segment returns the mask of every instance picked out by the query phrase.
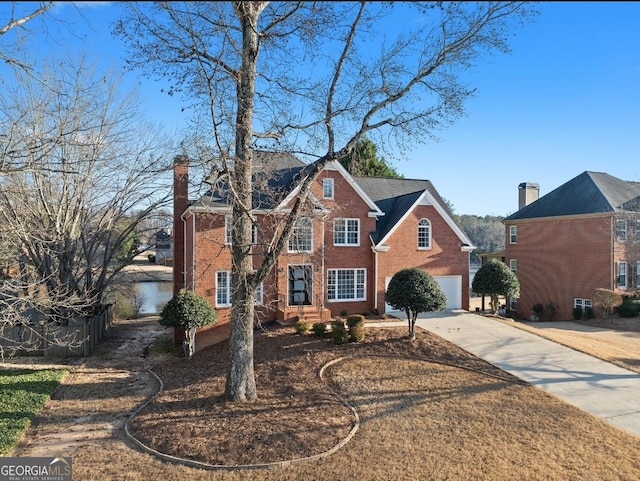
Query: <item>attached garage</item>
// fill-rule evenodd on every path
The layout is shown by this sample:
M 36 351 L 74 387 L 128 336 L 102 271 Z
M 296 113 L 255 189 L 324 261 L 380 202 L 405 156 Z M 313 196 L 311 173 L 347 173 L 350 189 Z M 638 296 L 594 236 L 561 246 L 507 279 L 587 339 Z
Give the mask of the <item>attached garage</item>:
M 446 310 L 462 309 L 462 276 L 456 275 L 449 276 L 433 276 L 443 290 L 447 298 L 447 303 Z M 385 303 L 385 312 L 389 313 L 394 310 L 390 305 Z M 386 287 L 388 287 L 391 277 L 386 277 Z
M 447 298 L 447 310 L 456 309 L 462 309 L 462 276 L 454 276 L 434 276 L 434 278 L 439 284 L 443 290 Z

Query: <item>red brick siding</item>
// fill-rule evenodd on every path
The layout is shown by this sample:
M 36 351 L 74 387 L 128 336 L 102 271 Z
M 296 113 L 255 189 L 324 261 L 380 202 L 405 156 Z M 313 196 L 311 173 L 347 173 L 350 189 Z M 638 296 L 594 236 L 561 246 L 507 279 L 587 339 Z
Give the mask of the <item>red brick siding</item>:
M 367 288 L 365 301 L 359 301 L 337 302 L 328 300 L 326 289 L 324 289 L 324 298 L 325 306 L 331 310 L 332 316 L 338 316 L 343 311 L 350 313 L 359 313 L 372 312 L 374 304 L 375 286 L 375 274 L 371 246 L 370 233 L 375 231 L 375 218 L 368 215 L 372 210 L 339 172 L 329 170 L 324 172 L 311 190 L 331 213 L 324 224 L 325 264 L 324 273 L 325 279 L 329 269 L 348 268 L 366 268 L 366 282 Z M 360 227 L 359 246 L 334 246 L 333 227 L 334 220 L 340 218 L 360 218 Z M 334 180 L 334 200 L 323 199 L 322 180 L 331 176 Z
M 590 299 L 597 288 L 612 288 L 612 255 L 610 218 L 604 217 L 584 217 L 538 221 L 521 221 L 511 224 L 506 224 L 506 262 L 508 266 L 511 259 L 517 259 L 517 274 L 521 290 L 517 313 L 520 318 L 529 319 L 533 305 L 537 303 L 547 304 L 551 302 L 557 306 L 558 311 L 557 320 L 571 320 L 575 297 Z M 509 225 L 517 225 L 518 231 L 517 244 L 510 244 Z
M 420 205 L 415 208 L 398 228 L 393 233 L 386 243 L 390 248 L 387 252 L 379 252 L 378 305 L 379 312 L 383 312 L 385 300 L 386 278 L 391 277 L 400 270 L 409 267 L 415 267 L 423 269 L 433 276 L 439 276 L 458 275 L 462 276 L 462 309 L 469 309 L 469 253 L 462 251 L 462 242 L 458 236 L 440 215 L 433 206 Z M 432 248 L 428 250 L 418 249 L 418 223 L 421 218 L 426 218 L 431 222 Z

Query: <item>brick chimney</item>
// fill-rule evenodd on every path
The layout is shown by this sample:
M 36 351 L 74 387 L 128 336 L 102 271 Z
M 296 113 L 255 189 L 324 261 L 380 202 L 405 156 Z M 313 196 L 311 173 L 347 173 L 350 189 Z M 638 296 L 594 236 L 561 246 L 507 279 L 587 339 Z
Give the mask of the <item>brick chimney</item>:
M 174 243 L 173 266 L 173 294 L 177 295 L 181 289 L 185 288 L 185 282 L 184 278 L 185 272 L 185 227 L 181 217 L 189 205 L 188 193 L 189 175 L 189 160 L 187 156 L 179 155 L 174 158 L 173 200 L 173 227 Z
M 519 192 L 519 205 L 518 209 L 521 209 L 530 204 L 538 200 L 539 196 L 539 185 L 536 183 L 525 182 L 518 185 Z

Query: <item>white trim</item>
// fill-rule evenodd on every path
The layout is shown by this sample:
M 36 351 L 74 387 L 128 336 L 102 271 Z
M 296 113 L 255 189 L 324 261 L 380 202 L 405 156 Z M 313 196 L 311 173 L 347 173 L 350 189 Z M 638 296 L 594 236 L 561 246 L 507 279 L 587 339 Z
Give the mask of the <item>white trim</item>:
M 215 283 L 215 303 L 216 307 L 232 307 L 232 296 L 231 275 L 231 271 L 227 270 L 221 270 L 215 272 L 216 276 Z M 226 274 L 226 283 L 227 281 L 226 291 L 227 303 L 219 303 L 218 298 L 218 294 L 219 288 L 218 283 L 220 274 Z
M 421 218 L 418 222 L 417 242 L 418 246 L 418 250 L 432 250 L 432 224 L 429 218 Z M 420 246 L 421 234 L 421 230 L 426 227 L 427 231 L 427 246 Z M 427 223 L 426 226 L 422 224 L 424 220 Z
M 327 282 L 326 293 L 328 303 L 349 302 L 361 302 L 367 300 L 367 268 L 334 268 L 332 269 L 327 269 Z M 337 273 L 340 271 L 351 271 L 353 274 L 354 283 L 353 288 L 353 295 L 357 296 L 358 284 L 357 279 L 358 271 L 362 271 L 364 275 L 363 286 L 362 284 L 363 298 L 357 297 L 343 299 L 337 298 L 338 295 L 338 282 Z M 333 299 L 329 298 L 329 283 L 330 277 L 329 272 L 335 272 L 335 281 L 334 294 L 337 297 Z
M 359 218 L 344 218 L 335 218 L 333 221 L 333 227 L 332 231 L 333 239 L 333 246 L 338 247 L 359 247 L 361 238 L 361 223 Z M 348 237 L 349 231 L 347 227 L 349 221 L 357 221 L 357 243 L 348 243 Z M 336 243 L 336 222 L 343 221 L 344 223 L 344 235 L 345 243 Z
M 414 209 L 421 203 L 423 199 L 427 199 L 433 206 L 447 224 L 454 232 L 463 244 L 462 251 L 472 251 L 476 248 L 468 237 L 453 220 L 446 211 L 436 200 L 428 190 L 425 190 L 418 198 L 410 208 L 405 212 L 401 218 L 384 237 L 377 243 L 380 245 L 386 243 L 392 235 L 407 218 Z
M 335 182 L 333 178 L 331 177 L 326 177 L 322 179 L 323 197 L 323 199 L 327 199 L 331 200 L 335 199 Z M 326 187 L 330 185 L 331 192 L 330 190 L 330 196 L 327 196 Z
M 313 222 L 311 218 L 306 216 L 298 217 L 295 222 L 288 241 L 287 242 L 287 253 L 312 253 L 314 250 L 314 226 Z M 310 246 L 309 250 L 301 250 L 291 249 L 291 243 L 298 223 L 303 220 L 309 221 L 310 225 L 309 229 L 310 231 Z
M 518 232 L 518 226 L 516 225 L 509 225 L 509 244 L 513 245 L 517 244 Z M 516 238 L 515 239 L 515 240 L 512 239 Z
M 360 197 L 371 209 L 375 216 L 381 216 L 385 213 L 381 211 L 375 203 L 364 191 L 357 183 L 355 180 L 338 161 L 330 161 L 321 170 L 338 171 Z M 285 208 L 299 193 L 301 181 L 281 203 L 275 208 L 278 209 Z

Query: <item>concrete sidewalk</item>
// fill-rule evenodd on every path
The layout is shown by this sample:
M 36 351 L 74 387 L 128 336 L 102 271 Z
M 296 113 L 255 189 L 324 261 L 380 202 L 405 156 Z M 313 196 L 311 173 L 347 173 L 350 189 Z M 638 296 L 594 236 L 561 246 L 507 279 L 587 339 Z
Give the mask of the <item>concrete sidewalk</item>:
M 434 313 L 424 313 L 420 315 L 416 325 L 433 333 L 459 346 L 477 356 L 569 403 L 635 435 L 640 437 L 640 375 L 517 328 L 467 311 L 446 311 Z M 401 319 L 406 319 L 403 313 L 390 313 Z

